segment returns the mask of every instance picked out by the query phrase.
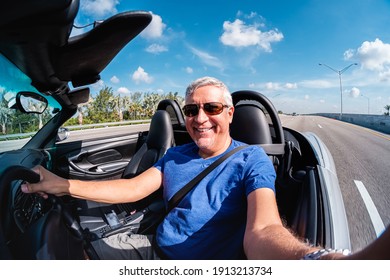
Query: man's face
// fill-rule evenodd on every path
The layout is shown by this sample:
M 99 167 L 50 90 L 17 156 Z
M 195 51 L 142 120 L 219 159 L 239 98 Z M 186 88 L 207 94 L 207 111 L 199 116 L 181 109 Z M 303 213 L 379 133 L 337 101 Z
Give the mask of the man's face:
M 226 105 L 223 95 L 223 91 L 219 88 L 214 86 L 204 86 L 199 88 L 190 96 L 186 100 L 186 104 L 196 104 L 200 106 L 199 113 L 192 117 L 186 117 L 186 128 L 192 138 L 200 149 L 200 154 L 207 156 L 213 156 L 225 151 L 230 144 L 231 140 L 229 132 L 229 125 L 232 120 L 234 109 L 234 107 L 224 108 L 221 114 L 213 115 L 207 114 L 203 108 L 204 104 L 210 102 L 219 102 Z

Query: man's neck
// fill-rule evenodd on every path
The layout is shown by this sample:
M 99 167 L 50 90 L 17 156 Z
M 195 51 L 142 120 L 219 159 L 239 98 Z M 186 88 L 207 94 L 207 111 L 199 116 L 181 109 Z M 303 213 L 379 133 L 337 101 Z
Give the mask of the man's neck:
M 221 147 L 222 148 L 220 148 L 216 150 L 211 150 L 199 148 L 199 153 L 198 151 L 199 156 L 205 159 L 217 156 L 223 153 L 228 149 L 232 142 L 232 138 L 229 136 Z

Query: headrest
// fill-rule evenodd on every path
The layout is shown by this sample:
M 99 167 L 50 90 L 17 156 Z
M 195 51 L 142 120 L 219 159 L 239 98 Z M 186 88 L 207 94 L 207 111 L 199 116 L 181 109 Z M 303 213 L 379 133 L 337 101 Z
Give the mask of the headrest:
M 233 120 L 230 126 L 230 134 L 233 139 L 249 144 L 272 144 L 272 140 L 269 125 L 264 113 L 259 107 L 253 104 L 240 104 L 235 107 L 235 111 L 233 116 Z
M 174 144 L 174 138 L 173 129 L 169 113 L 164 110 L 157 110 L 153 116 L 151 122 L 149 131 L 146 142 L 149 148 L 154 148 L 159 149 L 164 148 L 168 148 Z

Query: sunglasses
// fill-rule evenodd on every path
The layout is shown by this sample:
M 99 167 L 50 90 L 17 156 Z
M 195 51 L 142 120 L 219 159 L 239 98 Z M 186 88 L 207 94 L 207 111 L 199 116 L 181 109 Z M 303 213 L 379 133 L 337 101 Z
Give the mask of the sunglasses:
M 203 104 L 203 108 L 204 112 L 208 115 L 216 115 L 221 114 L 224 108 L 229 108 L 230 106 L 224 104 L 219 102 L 209 102 Z M 193 117 L 197 115 L 198 115 L 201 106 L 197 104 L 188 104 L 183 107 L 183 111 L 185 116 L 189 117 Z

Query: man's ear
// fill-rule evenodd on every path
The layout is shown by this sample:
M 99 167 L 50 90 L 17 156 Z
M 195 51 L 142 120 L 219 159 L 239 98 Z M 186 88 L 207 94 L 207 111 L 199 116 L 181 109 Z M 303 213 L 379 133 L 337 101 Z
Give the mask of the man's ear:
M 228 108 L 228 115 L 230 119 L 229 122 L 231 124 L 233 119 L 234 111 L 235 110 L 234 106 L 232 106 Z

